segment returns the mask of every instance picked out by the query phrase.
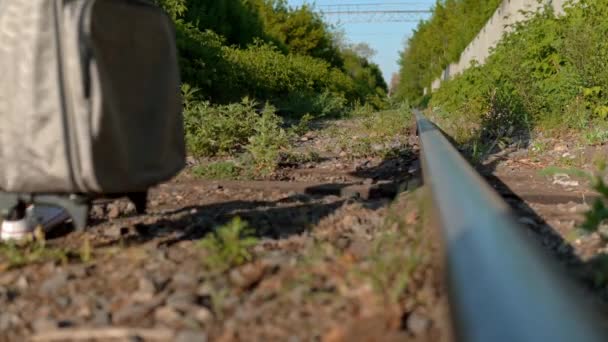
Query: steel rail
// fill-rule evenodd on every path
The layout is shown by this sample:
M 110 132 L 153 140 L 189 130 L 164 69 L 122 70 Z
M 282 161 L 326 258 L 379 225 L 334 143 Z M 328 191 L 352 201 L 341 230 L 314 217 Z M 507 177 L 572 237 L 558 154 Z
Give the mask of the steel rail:
M 429 186 L 433 202 L 443 233 L 446 250 L 447 277 L 450 307 L 456 340 L 461 341 L 485 342 L 516 341 L 608 341 L 606 321 L 600 318 L 592 304 L 583 297 L 581 291 L 562 275 L 557 265 L 530 238 L 516 221 L 509 208 L 499 196 L 465 160 L 448 141 L 440 130 L 419 112 L 415 111 L 420 142 L 424 182 Z

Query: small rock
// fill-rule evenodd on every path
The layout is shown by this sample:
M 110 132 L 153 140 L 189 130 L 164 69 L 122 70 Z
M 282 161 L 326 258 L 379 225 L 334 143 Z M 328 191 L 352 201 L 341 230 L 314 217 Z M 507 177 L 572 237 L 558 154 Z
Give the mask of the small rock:
M 181 314 L 174 308 L 169 306 L 165 306 L 159 308 L 155 310 L 154 315 L 155 319 L 160 322 L 171 325 L 177 323 L 181 318 Z
M 579 182 L 578 181 L 570 180 L 570 176 L 566 174 L 558 173 L 553 176 L 553 184 L 562 185 L 560 186 L 568 187 L 572 187 L 579 186 Z
M 105 216 L 105 212 L 103 207 L 100 205 L 94 205 L 93 207 L 92 205 L 91 211 L 90 213 L 92 217 L 97 218 L 101 218 Z
M 166 300 L 166 305 L 175 309 L 185 311 L 189 308 L 194 304 L 195 304 L 197 300 L 197 296 L 195 294 L 188 292 L 176 292 L 168 297 Z
M 303 137 L 302 138 L 301 136 L 300 141 L 305 142 L 309 141 L 309 138 L 305 136 Z
M 601 238 L 605 240 L 608 239 L 608 225 L 606 224 L 600 224 L 600 226 L 598 228 L 597 232 Z
M 340 157 L 344 157 L 348 156 L 348 153 L 345 151 L 341 151 L 339 154 Z
M 107 217 L 110 219 L 115 219 L 119 217 L 120 215 L 120 209 L 118 205 L 114 203 L 110 203 L 107 208 L 108 210 Z
M 386 147 L 382 144 L 373 144 L 372 146 L 372 150 L 376 152 L 383 151 L 385 148 Z
M 232 270 L 229 275 L 230 281 L 236 286 L 242 289 L 248 288 L 261 279 L 264 273 L 264 266 L 260 263 L 252 263 L 243 266 L 237 269 Z
M 73 267 L 70 271 L 70 274 L 75 278 L 84 278 L 88 276 L 89 274 L 89 269 L 91 269 L 87 266 L 86 266 L 81 265 Z
M 569 212 L 572 213 L 583 213 L 588 211 L 589 209 L 590 211 L 590 206 L 586 204 L 577 204 L 569 209 Z
M 372 185 L 374 183 L 374 179 L 370 178 L 368 178 L 364 180 L 363 184 L 366 185 Z
M 127 214 L 132 214 L 136 213 L 136 209 L 135 205 L 131 202 L 127 202 L 124 209 L 124 213 Z
M 88 304 L 84 303 L 83 305 L 80 305 L 76 313 L 76 316 L 79 317 L 83 318 L 87 318 L 87 319 L 92 316 L 92 312 L 91 309 Z
M 68 281 L 68 274 L 62 271 L 57 273 L 50 278 L 43 282 L 40 288 L 40 292 L 45 296 L 49 296 L 54 294 L 66 286 Z
M 199 287 L 197 291 L 197 295 L 203 297 L 207 296 L 211 296 L 215 291 L 213 287 L 210 283 L 202 283 Z
M 67 308 L 72 302 L 70 298 L 65 296 L 59 296 L 55 298 L 55 301 L 58 306 L 62 308 Z
M 181 289 L 192 289 L 197 287 L 199 283 L 197 278 L 195 275 L 188 273 L 177 273 L 173 278 L 171 283 L 173 287 Z
M 128 228 L 115 225 L 112 226 L 108 228 L 105 228 L 103 232 L 105 236 L 106 236 L 113 239 L 118 239 L 122 237 L 124 235 L 128 233 Z
M 562 152 L 567 150 L 569 148 L 565 145 L 556 145 L 554 149 L 553 150 L 553 151 L 558 152 Z
M 32 329 L 36 332 L 44 332 L 57 329 L 58 327 L 58 322 L 54 320 L 47 318 L 39 318 L 34 320 L 31 324 Z
M 5 312 L 7 313 L 0 313 L 0 331 L 5 331 L 11 328 L 12 327 L 19 325 L 22 321 L 19 317 L 20 316 L 14 315 L 16 314 Z
M 92 318 L 91 323 L 96 326 L 106 326 L 110 324 L 111 322 L 111 317 L 110 313 L 104 310 L 96 310 L 93 314 Z
M 134 302 L 143 303 L 147 302 L 153 299 L 154 297 L 154 292 L 150 292 L 146 291 L 138 290 L 131 295 L 131 297 Z
M 213 321 L 214 317 L 212 312 L 208 309 L 204 307 L 199 307 L 198 309 L 197 307 L 193 313 L 194 318 L 199 322 L 203 324 L 207 324 Z
M 408 331 L 415 335 L 420 335 L 424 333 L 430 328 L 431 322 L 428 318 L 416 312 L 412 312 L 409 316 L 406 323 Z
M 350 214 L 345 216 L 344 216 L 342 220 L 342 224 L 346 227 L 352 227 L 360 224 L 360 220 L 357 216 L 351 215 Z
M 138 321 L 144 316 L 148 314 L 152 310 L 151 305 L 143 304 L 138 304 L 130 303 L 123 306 L 112 314 L 112 320 L 114 324 L 121 324 L 127 321 Z
M 207 337 L 206 333 L 201 331 L 196 331 L 188 330 L 186 331 L 182 331 L 177 334 L 175 341 L 178 342 L 206 342 L 208 338 Z
M 372 248 L 369 243 L 369 242 L 362 239 L 355 239 L 349 246 L 349 252 L 356 258 L 361 260 L 366 258 L 370 253 L 372 249 Z
M 138 287 L 139 291 L 148 292 L 154 294 L 157 290 L 157 288 L 155 284 L 152 280 L 147 277 L 143 277 L 139 278 L 139 285 Z
M 14 272 L 9 272 L 11 273 L 0 273 L 0 286 L 5 286 L 11 284 L 17 280 L 15 280 L 19 274 Z
M 17 280 L 15 283 L 15 284 L 18 289 L 23 291 L 27 289 L 29 285 L 29 283 L 26 276 L 25 275 L 21 275 Z

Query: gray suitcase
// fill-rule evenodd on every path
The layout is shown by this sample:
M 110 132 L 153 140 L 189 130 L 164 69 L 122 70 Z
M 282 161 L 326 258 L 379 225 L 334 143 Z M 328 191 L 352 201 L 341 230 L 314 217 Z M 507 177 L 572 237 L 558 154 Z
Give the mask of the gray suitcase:
M 103 195 L 116 196 L 128 195 L 136 201 L 140 210 L 145 206 L 145 194 L 147 189 L 176 175 L 185 165 L 185 149 L 179 87 L 180 83 L 174 30 L 170 20 L 160 8 L 145 0 L 0 0 L 0 188 L 4 191 L 0 197 L 0 203 L 4 216 L 15 215 L 15 209 L 29 203 L 57 204 L 66 207 L 79 226 L 83 226 L 82 217 L 87 201 L 93 196 Z

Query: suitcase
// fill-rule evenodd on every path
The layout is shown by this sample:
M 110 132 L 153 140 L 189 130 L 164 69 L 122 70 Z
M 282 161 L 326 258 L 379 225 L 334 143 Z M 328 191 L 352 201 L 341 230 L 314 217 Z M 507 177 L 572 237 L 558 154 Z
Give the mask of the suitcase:
M 146 193 L 149 188 L 176 175 L 185 166 L 185 149 L 175 33 L 170 18 L 158 7 L 147 0 L 0 0 L 0 190 L 0 210 L 5 218 L 20 216 L 26 205 L 33 203 L 60 205 L 70 213 L 77 228 L 85 228 L 90 198 L 128 196 L 135 201 L 139 211 L 145 210 Z

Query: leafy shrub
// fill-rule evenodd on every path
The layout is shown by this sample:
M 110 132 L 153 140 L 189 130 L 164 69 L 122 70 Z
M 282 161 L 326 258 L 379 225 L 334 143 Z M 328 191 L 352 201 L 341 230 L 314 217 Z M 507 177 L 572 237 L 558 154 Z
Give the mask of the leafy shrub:
M 400 60 L 400 82 L 395 96 L 401 99 L 408 99 L 414 103 L 418 103 L 424 100 L 423 89 L 431 84 L 449 64 L 458 60 L 461 53 L 477 34 L 503 0 L 455 0 L 451 1 L 437 1 L 433 10 L 432 18 L 420 22 L 413 35 L 408 39 Z
M 289 141 L 286 131 L 281 127 L 283 122 L 281 118 L 276 115 L 273 107 L 267 105 L 264 109 L 258 121 L 255 126 L 255 134 L 249 138 L 249 143 L 246 147 L 247 151 L 251 154 L 255 167 L 256 173 L 263 175 L 270 174 L 277 168 L 279 161 L 280 150 L 288 146 Z
M 253 231 L 246 222 L 237 217 L 227 224 L 218 228 L 212 233 L 198 242 L 198 246 L 207 252 L 203 259 L 203 263 L 208 269 L 219 272 L 223 272 L 232 267 L 241 265 L 252 260 L 252 256 L 248 250 L 258 242 L 254 236 Z
M 299 115 L 307 113 L 324 116 L 340 114 L 343 110 L 342 102 L 373 101 L 376 105 L 381 104 L 387 88 L 376 65 L 360 58 L 345 67 L 343 60 L 347 54 L 336 46 L 330 28 L 307 5 L 297 9 L 288 8 L 283 2 L 264 0 L 247 1 L 243 0 L 213 1 L 156 0 L 174 19 L 181 72 L 183 81 L 200 90 L 198 95 L 212 103 L 227 103 L 239 101 L 242 97 L 249 97 L 261 102 L 269 102 L 280 108 L 281 113 Z M 356 75 L 351 72 L 354 67 L 359 71 Z
M 187 105 L 184 114 L 186 140 L 188 149 L 191 154 L 198 157 L 203 156 L 213 156 L 219 154 L 225 154 L 239 150 L 247 143 L 249 139 L 255 132 L 255 126 L 258 120 L 258 115 L 255 110 L 256 103 L 246 98 L 239 103 L 224 105 L 214 106 L 207 102 L 198 102 Z
M 581 0 L 566 8 L 566 15 L 557 17 L 549 8 L 532 16 L 528 21 L 514 25 L 514 31 L 504 37 L 483 66 L 472 67 L 454 79 L 444 83 L 438 91 L 432 95 L 430 106 L 440 112 L 438 118 L 445 130 L 454 135 L 461 141 L 476 139 L 489 140 L 535 129 L 565 129 L 586 130 L 590 125 L 605 126 L 608 119 L 608 78 L 605 71 L 605 65 L 608 58 L 608 44 L 604 38 L 608 33 L 608 23 L 604 20 L 608 9 L 608 2 L 597 0 Z

